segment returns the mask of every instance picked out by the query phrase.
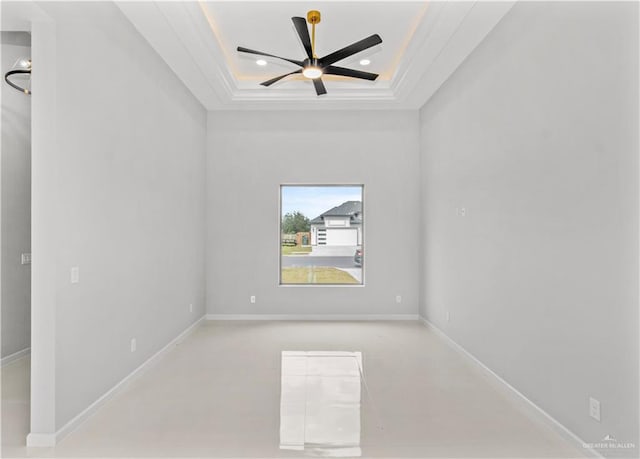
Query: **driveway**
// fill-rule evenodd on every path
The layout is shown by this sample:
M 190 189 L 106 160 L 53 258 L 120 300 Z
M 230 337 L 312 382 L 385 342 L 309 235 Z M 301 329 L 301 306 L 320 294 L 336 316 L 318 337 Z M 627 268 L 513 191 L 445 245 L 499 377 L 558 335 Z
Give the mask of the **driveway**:
M 282 267 L 300 267 L 317 266 L 343 268 L 357 268 L 354 263 L 353 256 L 323 256 L 302 255 L 298 256 L 282 256 Z
M 353 257 L 358 246 L 324 246 L 318 245 L 316 246 L 312 246 L 312 250 L 311 255 L 316 256 L 327 256 L 338 257 L 349 256 Z

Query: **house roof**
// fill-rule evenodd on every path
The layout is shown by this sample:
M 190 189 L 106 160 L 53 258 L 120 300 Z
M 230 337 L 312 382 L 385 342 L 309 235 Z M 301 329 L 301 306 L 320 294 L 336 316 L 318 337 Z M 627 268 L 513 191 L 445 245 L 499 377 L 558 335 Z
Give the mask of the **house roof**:
M 338 206 L 332 208 L 310 221 L 311 224 L 322 224 L 324 221 L 324 217 L 333 216 L 347 216 L 351 217 L 351 220 L 357 222 L 361 221 L 361 215 L 356 218 L 354 216 L 355 213 L 361 214 L 362 211 L 362 201 L 347 201 L 342 204 Z

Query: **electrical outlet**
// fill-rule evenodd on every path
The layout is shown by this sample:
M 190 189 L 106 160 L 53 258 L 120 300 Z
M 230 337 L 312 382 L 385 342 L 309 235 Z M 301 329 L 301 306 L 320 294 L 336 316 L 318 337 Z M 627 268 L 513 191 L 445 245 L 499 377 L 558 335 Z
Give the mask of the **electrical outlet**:
M 250 303 L 256 303 L 256 297 L 257 296 L 254 295 L 250 296 Z
M 79 267 L 72 267 L 70 271 L 70 280 L 72 284 L 79 283 Z
M 30 265 L 31 263 L 31 253 L 22 253 L 21 256 L 21 264 L 24 265 Z
M 398 304 L 402 302 L 402 296 L 400 295 L 396 295 L 396 303 L 398 303 Z
M 193 304 L 189 304 L 189 310 L 192 314 L 193 310 Z
M 461 217 L 465 217 L 466 215 L 466 208 L 462 207 L 458 207 L 460 208 L 456 208 L 456 215 Z
M 136 338 L 132 338 L 131 340 L 130 347 L 132 353 L 136 351 L 137 349 L 137 343 Z
M 590 417 L 591 417 L 597 421 L 600 422 L 601 418 L 600 403 L 597 399 L 590 397 L 589 400 L 589 413 Z

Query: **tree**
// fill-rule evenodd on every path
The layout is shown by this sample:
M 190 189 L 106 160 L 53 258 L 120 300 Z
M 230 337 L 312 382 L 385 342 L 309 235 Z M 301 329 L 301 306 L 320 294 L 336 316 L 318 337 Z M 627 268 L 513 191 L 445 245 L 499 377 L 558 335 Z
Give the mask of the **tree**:
M 299 211 L 295 211 L 284 215 L 282 221 L 282 232 L 286 234 L 294 234 L 298 232 L 310 232 L 310 226 L 309 219 L 300 212 Z

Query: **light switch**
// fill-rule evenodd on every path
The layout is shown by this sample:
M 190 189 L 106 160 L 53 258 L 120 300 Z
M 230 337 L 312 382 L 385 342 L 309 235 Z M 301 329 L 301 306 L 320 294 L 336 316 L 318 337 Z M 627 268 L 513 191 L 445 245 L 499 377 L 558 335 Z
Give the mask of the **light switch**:
M 79 267 L 72 267 L 70 272 L 71 282 L 73 284 L 79 283 Z
M 600 405 L 600 401 L 590 396 L 589 401 L 589 415 L 594 419 L 599 422 L 600 422 L 601 418 Z

